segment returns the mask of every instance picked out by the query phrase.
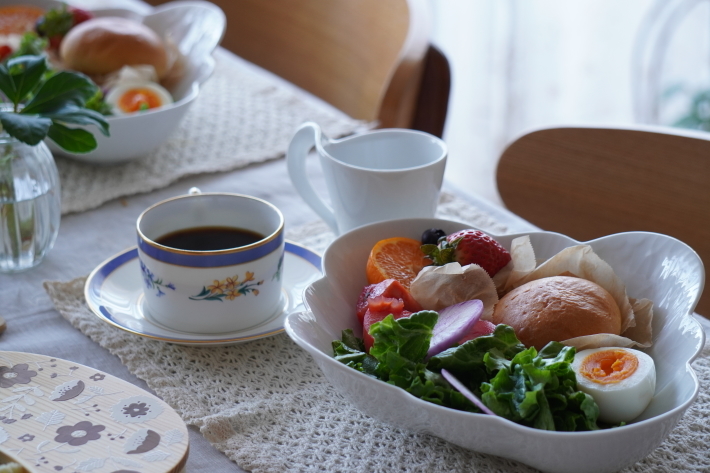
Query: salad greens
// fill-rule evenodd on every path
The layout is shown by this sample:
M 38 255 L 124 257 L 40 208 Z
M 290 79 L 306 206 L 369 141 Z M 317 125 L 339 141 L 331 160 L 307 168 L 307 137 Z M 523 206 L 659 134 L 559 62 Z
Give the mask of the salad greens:
M 376 340 L 368 356 L 364 351 L 364 344 L 348 329 L 343 332 L 342 340 L 332 342 L 336 359 L 358 370 L 399 387 L 424 400 L 440 405 L 472 412 L 478 412 L 476 407 L 445 380 L 441 374 L 428 369 L 423 361 L 427 353 L 434 326 L 439 316 L 435 311 L 422 311 L 397 320 L 390 314 L 383 321 L 373 324 L 370 332 Z
M 88 99 L 84 106 L 89 110 L 93 110 L 105 116 L 109 116 L 113 114 L 112 106 L 105 101 L 104 92 L 98 87 L 95 93 L 90 99 Z
M 516 337 L 513 329 L 506 325 L 498 325 L 492 334 L 476 338 L 442 352 L 425 361 L 438 313 L 431 311 L 422 311 L 397 320 L 391 315 L 371 326 L 370 333 L 375 341 L 368 355 L 364 352 L 364 343 L 349 330 L 343 331 L 341 340 L 334 341 L 332 345 L 337 360 L 357 370 L 399 387 L 419 398 L 440 405 L 464 411 L 481 412 L 478 408 L 450 385 L 440 373 L 441 369 L 448 370 L 481 399 L 484 404 L 496 414 L 517 423 L 538 429 L 566 431 L 596 430 L 599 409 L 592 397 L 577 390 L 576 378 L 571 366 L 576 350 L 553 341 L 538 352 L 534 347 L 526 348 Z
M 42 55 L 49 45 L 49 41 L 45 38 L 40 37 L 34 32 L 27 32 L 22 35 L 18 49 L 9 57 L 10 59 L 21 56 L 30 55 Z

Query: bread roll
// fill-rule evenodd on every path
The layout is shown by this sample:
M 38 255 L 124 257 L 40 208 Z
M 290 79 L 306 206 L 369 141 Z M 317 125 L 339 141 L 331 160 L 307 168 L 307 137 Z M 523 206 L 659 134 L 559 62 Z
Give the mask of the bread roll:
M 141 23 L 129 19 L 117 17 L 101 17 L 88 20 L 72 28 L 63 39 L 60 46 L 60 57 L 66 68 L 93 76 L 106 74 L 119 70 L 122 66 L 150 65 L 154 67 L 159 78 L 163 77 L 168 69 L 168 57 L 164 43 L 157 33 Z
M 621 328 L 621 316 L 619 308 L 610 293 L 596 283 L 576 277 L 554 276 L 529 282 L 509 292 L 496 304 L 492 319 L 495 324 L 507 324 L 513 328 L 519 340 L 528 347 L 533 345 L 538 351 L 551 341 L 561 341 L 580 336 L 604 333 L 619 335 Z

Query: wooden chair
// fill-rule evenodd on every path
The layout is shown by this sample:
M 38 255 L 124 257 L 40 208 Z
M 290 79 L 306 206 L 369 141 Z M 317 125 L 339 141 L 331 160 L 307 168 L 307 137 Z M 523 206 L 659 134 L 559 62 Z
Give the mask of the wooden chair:
M 562 233 L 584 242 L 608 234 L 629 231 L 651 231 L 673 236 L 692 247 L 710 269 L 710 133 L 659 127 L 632 128 L 552 128 L 531 132 L 514 141 L 502 154 L 497 169 L 497 184 L 502 199 L 508 209 L 543 229 Z M 710 318 L 710 292 L 706 289 L 696 309 L 698 313 Z
M 427 4 L 421 0 L 210 0 L 224 10 L 227 17 L 227 26 L 222 46 L 243 58 L 270 71 L 319 97 L 354 118 L 378 122 L 378 127 L 396 127 L 418 129 L 442 137 L 447 112 L 450 83 L 450 71 L 448 62 L 444 55 L 429 43 Z M 153 4 L 165 3 L 166 0 L 148 0 Z

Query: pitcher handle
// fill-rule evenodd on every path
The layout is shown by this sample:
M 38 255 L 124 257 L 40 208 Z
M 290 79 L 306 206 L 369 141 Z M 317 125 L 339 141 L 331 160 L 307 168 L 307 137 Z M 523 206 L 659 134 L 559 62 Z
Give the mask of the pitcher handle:
M 338 235 L 338 229 L 336 219 L 333 210 L 317 193 L 314 189 L 306 173 L 306 159 L 310 150 L 323 139 L 320 127 L 316 124 L 311 122 L 306 122 L 300 127 L 290 142 L 286 158 L 288 171 L 292 182 L 297 191 L 303 199 L 332 229 Z

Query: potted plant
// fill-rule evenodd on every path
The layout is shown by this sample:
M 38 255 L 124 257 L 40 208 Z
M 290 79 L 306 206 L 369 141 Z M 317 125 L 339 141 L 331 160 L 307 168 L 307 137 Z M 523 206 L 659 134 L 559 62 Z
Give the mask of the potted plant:
M 4 96 L 0 111 L 0 272 L 16 272 L 36 266 L 53 245 L 58 232 L 60 216 L 60 185 L 55 161 L 43 140 L 48 137 L 64 149 L 73 152 L 88 152 L 96 148 L 97 144 L 92 134 L 86 130 L 72 126 L 95 125 L 108 137 L 108 124 L 100 113 L 85 108 L 86 102 L 97 94 L 98 87 L 85 75 L 66 71 L 55 72 L 49 70 L 45 55 L 15 57 L 0 65 L 0 91 Z

